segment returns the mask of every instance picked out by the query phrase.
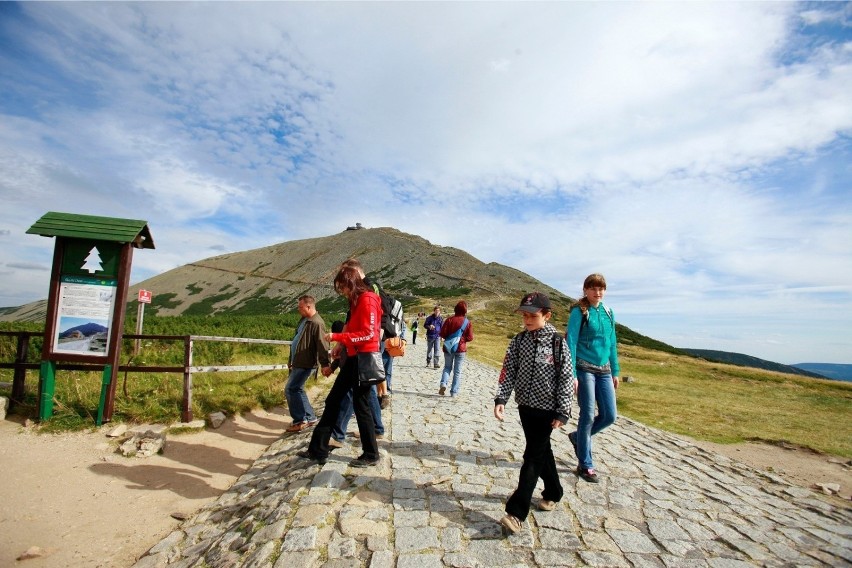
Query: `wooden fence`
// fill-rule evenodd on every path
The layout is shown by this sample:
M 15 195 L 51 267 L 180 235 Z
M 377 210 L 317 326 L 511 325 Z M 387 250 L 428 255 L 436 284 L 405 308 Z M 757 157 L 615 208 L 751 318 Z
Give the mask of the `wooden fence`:
M 252 365 L 219 365 L 193 366 L 193 344 L 198 341 L 249 343 L 256 344 L 291 345 L 290 340 L 278 340 L 209 336 L 183 335 L 136 335 L 124 334 L 122 340 L 138 340 L 147 339 L 169 341 L 184 341 L 184 361 L 182 366 L 165 366 L 119 365 L 118 371 L 133 372 L 148 372 L 181 373 L 183 377 L 183 394 L 181 412 L 181 421 L 188 422 L 193 421 L 192 400 L 192 373 L 243 371 L 285 370 L 288 364 Z M 0 331 L 0 336 L 10 336 L 17 337 L 17 345 L 15 361 L 11 363 L 0 362 L 0 368 L 9 368 L 14 370 L 10 408 L 24 400 L 25 392 L 26 370 L 40 369 L 40 363 L 27 363 L 31 338 L 43 336 L 43 332 Z M 103 371 L 105 365 L 97 365 L 57 363 L 56 368 L 60 370 Z

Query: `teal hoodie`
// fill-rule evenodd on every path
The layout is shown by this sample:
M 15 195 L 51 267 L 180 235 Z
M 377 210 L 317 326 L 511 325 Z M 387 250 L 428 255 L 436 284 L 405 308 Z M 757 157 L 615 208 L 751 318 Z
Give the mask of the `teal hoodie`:
M 580 331 L 583 316 L 579 306 L 574 306 L 571 310 L 566 332 L 567 343 L 571 353 L 574 366 L 575 376 L 577 376 L 577 361 L 581 359 L 598 366 L 603 366 L 609 363 L 613 376 L 620 376 L 620 370 L 617 354 L 617 346 L 614 316 L 611 309 L 606 308 L 602 301 L 597 308 L 590 306 L 587 323 L 582 326 L 582 337 Z

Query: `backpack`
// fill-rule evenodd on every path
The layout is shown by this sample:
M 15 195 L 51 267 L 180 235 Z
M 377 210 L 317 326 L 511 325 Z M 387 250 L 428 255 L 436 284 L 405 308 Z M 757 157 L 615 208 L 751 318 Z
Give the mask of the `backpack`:
M 455 353 L 458 349 L 460 342 L 461 337 L 465 330 L 469 322 L 466 317 L 460 328 L 455 332 L 449 336 L 444 340 L 444 347 L 448 353 Z
M 384 332 L 384 339 L 393 338 L 402 335 L 402 320 L 403 316 L 402 311 L 402 304 L 397 300 L 388 294 L 379 286 L 374 283 L 373 288 L 380 297 L 382 310 L 381 327 Z

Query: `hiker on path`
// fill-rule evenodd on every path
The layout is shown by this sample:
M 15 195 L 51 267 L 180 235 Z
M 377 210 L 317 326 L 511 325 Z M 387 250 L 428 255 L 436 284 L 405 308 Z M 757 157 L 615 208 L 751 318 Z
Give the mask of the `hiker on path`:
M 298 298 L 298 311 L 302 317 L 297 326 L 295 335 L 292 341 L 288 364 L 289 374 L 285 389 L 285 395 L 292 420 L 292 425 L 285 430 L 289 432 L 299 432 L 315 425 L 318 421 L 304 388 L 305 383 L 317 367 L 318 363 L 322 367 L 324 376 L 330 369 L 329 344 L 324 337 L 326 332 L 324 321 L 317 311 L 315 298 L 309 295 L 304 295 Z
M 602 274 L 591 274 L 585 280 L 583 286 L 583 298 L 571 308 L 566 335 L 567 340 L 574 360 L 578 403 L 580 411 L 577 430 L 568 435 L 578 460 L 577 475 L 588 482 L 597 483 L 598 477 L 592 458 L 592 437 L 615 422 L 617 415 L 615 391 L 618 387 L 620 370 L 618 361 L 615 322 L 612 310 L 604 305 L 603 300 L 606 290 L 606 281 Z
M 533 292 L 524 296 L 517 311 L 521 311 L 525 329 L 510 341 L 504 360 L 495 400 L 494 415 L 501 422 L 504 418 L 505 405 L 514 389 L 517 406 L 526 443 L 517 487 L 505 505 L 506 514 L 499 522 L 510 533 L 518 533 L 529 512 L 534 491 L 539 478 L 543 480 L 544 487 L 538 509 L 550 512 L 564 496 L 551 445 L 550 437 L 553 430 L 561 427 L 570 419 L 573 396 L 573 368 L 570 352 L 564 340 L 553 325 L 548 322 L 551 316 L 551 303 L 544 293 Z
M 450 397 L 455 397 L 459 392 L 462 380 L 463 367 L 466 356 L 468 342 L 473 341 L 472 323 L 466 318 L 467 308 L 466 302 L 462 300 L 458 302 L 454 308 L 454 315 L 446 319 L 442 325 L 439 335 L 444 339 L 443 350 L 445 362 L 439 385 L 439 394 L 444 396 L 452 372 L 452 384 L 450 388 Z
M 334 280 L 334 289 L 349 300 L 351 315 L 344 332 L 326 334 L 326 340 L 341 342 L 345 348 L 347 356 L 333 385 L 326 398 L 324 412 L 314 430 L 307 450 L 301 451 L 297 455 L 322 463 L 326 462 L 330 450 L 329 443 L 332 428 L 338 418 L 342 401 L 348 392 L 353 392 L 353 400 L 363 453 L 349 464 L 353 467 L 366 467 L 379 463 L 380 456 L 376 438 L 375 425 L 369 402 L 372 385 L 359 381 L 358 354 L 379 353 L 381 298 L 369 288 L 356 269 L 350 266 L 341 266 Z
M 424 328 L 426 331 L 427 342 L 426 363 L 427 367 L 431 366 L 434 360 L 434 369 L 439 368 L 440 360 L 439 354 L 440 350 L 440 330 L 443 323 L 443 319 L 440 314 L 441 310 L 440 306 L 435 306 L 432 314 L 425 319 L 424 324 Z
M 419 321 L 417 317 L 415 317 L 411 325 L 412 339 L 412 345 L 416 345 L 416 337 L 417 337 Z

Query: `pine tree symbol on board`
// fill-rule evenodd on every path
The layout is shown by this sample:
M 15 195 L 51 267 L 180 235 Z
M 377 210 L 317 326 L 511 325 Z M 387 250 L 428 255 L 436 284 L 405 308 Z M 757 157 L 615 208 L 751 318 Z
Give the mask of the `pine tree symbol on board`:
M 103 271 L 102 262 L 100 257 L 99 252 L 96 247 L 93 247 L 86 258 L 84 264 L 81 268 L 89 271 L 89 273 L 93 273 L 97 271 Z

